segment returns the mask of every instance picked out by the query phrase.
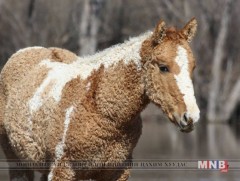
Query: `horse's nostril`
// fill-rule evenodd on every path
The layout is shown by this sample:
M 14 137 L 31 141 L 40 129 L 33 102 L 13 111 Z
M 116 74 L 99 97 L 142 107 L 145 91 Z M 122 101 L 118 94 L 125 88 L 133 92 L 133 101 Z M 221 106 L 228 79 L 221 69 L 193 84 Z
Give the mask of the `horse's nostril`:
M 186 114 L 187 113 L 184 113 L 180 121 L 180 126 L 183 127 L 187 126 L 188 124 L 188 120 Z
M 185 112 L 183 116 L 183 117 L 186 123 L 188 122 L 187 114 Z
M 194 128 L 193 120 L 189 117 L 188 118 L 187 113 L 184 113 L 181 118 L 179 124 L 180 130 L 183 132 L 189 132 L 193 130 Z
M 186 120 L 185 119 L 181 119 L 180 122 L 180 126 L 183 127 L 187 126 L 188 124 Z

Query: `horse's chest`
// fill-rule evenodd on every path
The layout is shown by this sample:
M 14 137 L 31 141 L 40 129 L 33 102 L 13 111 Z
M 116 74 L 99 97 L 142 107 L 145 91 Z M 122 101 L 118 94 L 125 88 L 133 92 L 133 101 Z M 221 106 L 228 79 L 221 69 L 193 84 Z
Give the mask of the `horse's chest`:
M 88 121 L 88 123 L 79 123 L 73 127 L 68 128 L 75 130 L 69 132 L 67 143 L 66 141 L 67 146 L 71 153 L 74 159 L 81 160 L 94 160 L 98 159 L 105 160 L 124 160 L 128 158 L 140 135 L 141 129 L 135 130 L 134 129 L 134 133 L 125 133 L 115 128 L 114 124 L 109 123 L 109 120 L 104 120 L 96 122 L 92 119 L 84 121 Z

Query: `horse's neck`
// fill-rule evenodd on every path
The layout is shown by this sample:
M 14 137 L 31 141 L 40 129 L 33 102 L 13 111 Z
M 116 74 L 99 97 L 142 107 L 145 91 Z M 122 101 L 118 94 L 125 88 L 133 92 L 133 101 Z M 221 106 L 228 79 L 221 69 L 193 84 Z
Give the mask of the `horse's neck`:
M 93 55 L 90 56 L 80 57 L 76 63 L 76 64 L 81 65 L 78 67 L 84 67 L 84 71 L 80 71 L 84 73 L 82 73 L 81 77 L 86 78 L 91 74 L 92 70 L 98 70 L 102 64 L 103 67 L 104 65 L 105 70 L 112 66 L 114 66 L 120 62 L 121 61 L 122 61 L 126 64 L 128 64 L 132 62 L 134 62 L 138 68 L 139 70 L 141 67 L 141 62 L 140 51 L 142 44 L 151 34 L 151 32 L 147 32 L 137 37 L 132 38 L 129 40 L 121 44 L 118 44 L 102 51 Z
M 133 119 L 144 107 L 146 103 L 144 91 L 144 87 L 142 74 L 142 70 L 139 70 L 136 65 L 132 62 L 127 65 L 121 60 L 118 64 L 110 68 L 106 72 L 103 68 L 100 72 L 100 76 L 96 92 L 96 104 L 97 108 L 104 116 L 112 119 L 119 122 L 122 121 L 127 121 Z
M 119 121 L 125 121 L 132 120 L 144 107 L 146 105 L 146 101 L 144 95 L 144 89 L 142 71 L 142 67 L 140 54 L 141 46 L 143 42 L 146 38 L 150 36 L 150 32 L 140 36 L 132 39 L 127 42 L 113 47 L 105 50 L 93 56 L 85 57 L 80 61 L 85 62 L 95 69 L 95 75 L 96 73 L 95 79 L 97 80 L 96 101 L 97 109 L 105 116 L 109 117 L 114 120 Z

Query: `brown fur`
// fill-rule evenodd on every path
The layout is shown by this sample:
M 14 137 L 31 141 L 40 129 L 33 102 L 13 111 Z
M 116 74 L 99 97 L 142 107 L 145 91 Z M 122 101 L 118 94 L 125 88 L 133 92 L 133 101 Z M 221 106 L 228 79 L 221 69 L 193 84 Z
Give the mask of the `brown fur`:
M 46 100 L 39 110 L 31 115 L 29 111 L 28 102 L 46 77 L 50 69 L 46 67 L 37 65 L 44 59 L 49 59 L 53 62 L 60 62 L 69 64 L 76 60 L 77 56 L 70 52 L 62 49 L 52 48 L 47 49 L 45 48 L 29 50 L 15 54 L 11 57 L 1 73 L 0 88 L 0 121 L 3 121 L 2 126 L 8 137 L 4 139 L 3 144 L 6 144 L 6 139 L 10 139 L 10 146 L 15 153 L 11 153 L 9 157 L 25 159 L 36 162 L 50 160 L 67 163 L 65 169 L 52 166 L 53 180 L 76 180 L 83 179 L 108 180 L 127 180 L 129 175 L 129 170 L 127 167 L 121 170 L 109 171 L 99 167 L 99 170 L 74 170 L 70 164 L 70 160 L 85 160 L 90 161 L 100 160 L 106 163 L 116 162 L 121 163 L 132 158 L 132 154 L 133 150 L 136 145 L 141 134 L 142 126 L 142 122 L 139 114 L 146 106 L 150 100 L 159 105 L 173 122 L 172 114 L 174 111 L 180 113 L 184 112 L 186 108 L 183 100 L 172 75 L 164 75 L 160 73 L 158 65 L 163 63 L 168 65 L 173 73 L 178 74 L 180 70 L 173 60 L 176 55 L 176 45 L 179 43 L 187 49 L 190 61 L 190 72 L 192 72 L 195 62 L 185 36 L 182 32 L 174 29 L 169 29 L 163 32 L 164 23 L 158 26 L 153 35 L 143 42 L 140 54 L 142 69 L 139 71 L 133 61 L 126 65 L 122 59 L 117 64 L 106 69 L 103 65 L 98 69 L 93 71 L 87 79 L 83 79 L 79 76 L 66 83 L 62 91 L 61 101 L 57 103 L 53 98 L 47 96 L 49 91 L 54 84 L 54 79 L 46 88 L 41 96 Z M 70 115 L 70 121 L 66 136 L 65 145 L 62 156 L 57 161 L 56 148 L 63 135 L 64 129 L 64 121 L 66 117 L 66 110 L 73 105 L 73 111 Z M 28 120 L 31 117 L 32 125 L 32 131 L 30 131 Z M 161 33 L 160 36 L 155 33 Z
M 189 65 L 189 70 L 191 77 L 195 64 L 195 60 L 189 46 L 186 42 L 186 38 L 183 34 L 184 30 L 178 30 L 173 27 L 167 29 L 164 37 L 161 37 L 161 42 L 156 44 L 156 41 L 154 41 L 155 35 L 148 39 L 143 42 L 142 49 L 140 53 L 146 70 L 145 79 L 147 94 L 152 101 L 162 108 L 162 109 L 168 116 L 172 122 L 177 123 L 172 113 L 176 112 L 180 114 L 186 110 L 186 109 L 181 93 L 178 89 L 177 84 L 169 84 L 169 82 L 174 82 L 174 78 L 173 75 L 179 74 L 180 70 L 178 65 L 173 61 L 176 56 L 177 49 L 177 45 L 181 45 L 188 51 Z M 158 66 L 162 64 L 166 65 L 171 68 L 171 74 L 164 75 L 160 73 Z M 158 25 L 154 32 L 155 34 L 161 32 L 162 34 L 162 30 L 159 30 Z M 192 23 L 193 19 L 189 22 Z M 189 26 L 185 26 L 186 29 Z M 190 35 L 195 34 L 194 32 Z M 161 28 L 165 29 L 164 27 Z

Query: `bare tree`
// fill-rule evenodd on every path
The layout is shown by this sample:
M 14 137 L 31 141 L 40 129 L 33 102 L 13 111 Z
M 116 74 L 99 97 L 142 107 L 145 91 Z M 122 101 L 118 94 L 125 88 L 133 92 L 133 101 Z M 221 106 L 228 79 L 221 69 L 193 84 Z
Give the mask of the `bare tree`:
M 239 97 L 240 89 L 240 75 L 239 77 L 232 89 L 230 91 L 229 88 L 229 68 L 226 74 L 226 81 L 221 82 L 222 66 L 222 62 L 224 59 L 225 48 L 224 46 L 226 42 L 226 38 L 228 34 L 229 28 L 228 30 L 229 25 L 232 0 L 227 0 L 226 3 L 222 16 L 218 36 L 216 42 L 213 59 L 212 70 L 212 79 L 210 83 L 210 90 L 207 116 L 210 121 L 227 121 L 236 107 L 239 100 L 238 97 Z M 226 97 L 228 98 L 225 98 L 225 102 L 221 102 L 221 97 Z M 229 89 L 229 95 L 227 96 L 225 91 Z M 223 89 L 223 91 L 220 90 Z
M 240 31 L 240 24 L 239 11 L 240 1 L 232 0 L 219 0 L 217 4 L 215 0 L 202 1 L 190 0 L 140 0 L 136 1 L 126 0 L 50 0 L 23 0 L 19 1 L 11 0 L 0 0 L 0 55 L 1 59 L 0 66 L 3 66 L 9 56 L 19 49 L 24 47 L 38 45 L 48 47 L 54 46 L 68 49 L 78 54 L 83 55 L 92 54 L 98 49 L 102 49 L 123 41 L 130 36 L 135 36 L 143 32 L 153 28 L 160 18 L 165 20 L 169 26 L 175 25 L 179 28 L 193 17 L 197 18 L 199 26 L 197 35 L 192 44 L 197 62 L 197 68 L 194 73 L 195 90 L 197 99 L 202 113 L 201 117 L 206 118 L 211 121 L 217 120 L 226 122 L 239 110 L 240 74 L 239 70 L 240 44 L 239 45 L 240 37 L 236 32 Z
M 99 13 L 100 8 L 101 10 L 102 1 L 104 0 L 84 0 L 83 8 L 81 17 L 80 28 L 80 34 L 79 39 L 80 37 L 79 44 L 81 49 L 80 50 L 80 55 L 88 55 L 92 54 L 96 51 L 97 45 L 97 36 L 100 24 Z
M 70 48 L 75 51 L 78 45 L 78 33 L 75 33 L 78 28 L 78 24 L 74 22 L 74 18 L 82 5 L 78 1 L 74 0 L 50 0 L 52 1 L 44 0 L 24 0 L 20 1 L 10 0 L 1 0 L 0 9 L 0 46 L 1 64 L 4 64 L 7 59 L 12 54 L 16 51 L 22 48 L 30 46 L 43 46 L 47 47 L 54 46 L 67 48 L 71 47 Z
M 226 5 L 222 15 L 221 22 L 214 52 L 212 68 L 212 79 L 210 85 L 210 90 L 208 108 L 208 119 L 211 120 L 215 120 L 217 117 L 217 112 L 218 98 L 220 90 L 220 84 L 221 76 L 220 78 L 221 70 L 221 65 L 223 60 L 224 52 L 224 46 L 228 32 L 228 25 L 230 17 L 230 6 L 231 0 L 226 1 Z

